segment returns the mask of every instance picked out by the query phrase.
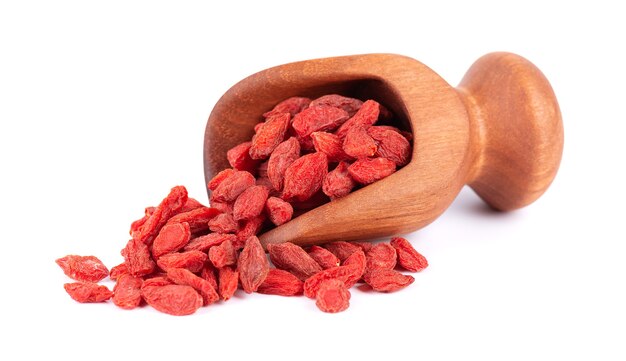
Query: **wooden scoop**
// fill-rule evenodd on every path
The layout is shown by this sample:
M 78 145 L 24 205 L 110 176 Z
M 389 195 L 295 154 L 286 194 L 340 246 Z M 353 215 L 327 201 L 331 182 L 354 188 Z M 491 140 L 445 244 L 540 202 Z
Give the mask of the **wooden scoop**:
M 522 57 L 509 53 L 491 53 L 480 58 L 470 68 L 457 88 L 451 86 L 427 66 L 411 58 L 389 54 L 360 55 L 310 60 L 273 67 L 250 76 L 236 84 L 222 96 L 211 113 L 206 128 L 204 146 L 204 169 L 207 182 L 222 169 L 229 167 L 225 153 L 236 144 L 252 139 L 254 125 L 263 119 L 261 115 L 282 100 L 294 96 L 318 97 L 327 94 L 336 93 L 365 100 L 375 99 L 390 109 L 413 133 L 413 151 L 410 163 L 390 176 L 360 189 L 345 197 L 320 206 L 260 236 L 261 244 L 292 242 L 304 246 L 340 240 L 368 240 L 411 232 L 432 223 L 449 206 L 466 183 L 485 201 L 496 210 L 509 211 L 528 205 L 544 193 L 556 175 L 563 149 L 563 130 L 560 110 L 551 86 L 539 69 Z

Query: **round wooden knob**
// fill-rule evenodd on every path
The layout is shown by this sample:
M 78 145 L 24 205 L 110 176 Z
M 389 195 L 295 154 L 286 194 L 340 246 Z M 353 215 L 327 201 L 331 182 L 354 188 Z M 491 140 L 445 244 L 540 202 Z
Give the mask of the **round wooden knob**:
M 557 173 L 561 158 L 563 146 L 563 129 L 560 111 L 555 95 L 549 83 L 540 70 L 527 60 L 517 55 L 509 53 L 492 53 L 482 57 L 473 64 L 457 88 L 469 113 L 474 165 L 467 181 L 482 199 L 495 209 L 506 211 L 516 209 L 530 204 L 545 192 Z

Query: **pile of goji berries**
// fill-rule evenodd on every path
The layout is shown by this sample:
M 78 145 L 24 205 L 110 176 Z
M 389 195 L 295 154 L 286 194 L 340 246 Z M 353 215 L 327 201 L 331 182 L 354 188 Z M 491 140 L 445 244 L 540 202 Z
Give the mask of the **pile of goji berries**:
M 65 284 L 66 291 L 77 302 L 101 302 L 111 299 L 119 308 L 132 309 L 145 302 L 159 311 L 174 315 L 189 315 L 200 307 L 231 298 L 240 286 L 244 291 L 287 296 L 303 295 L 316 299 L 316 305 L 324 312 L 341 312 L 349 306 L 349 288 L 362 280 L 375 291 L 390 292 L 403 288 L 415 281 L 412 276 L 401 274 L 397 268 L 417 273 L 429 264 L 404 238 L 393 238 L 390 243 L 336 242 L 304 249 L 291 243 L 268 245 L 270 263 L 256 235 L 269 227 L 281 225 L 300 213 L 346 195 L 354 189 L 384 178 L 409 161 L 411 153 L 411 134 L 388 124 L 394 119 L 387 109 L 373 100 L 362 101 L 333 94 L 313 100 L 301 97 L 288 98 L 263 115 L 265 120 L 257 125 L 252 140 L 241 144 L 228 151 L 227 158 L 232 167 L 217 174 L 207 185 L 211 193 L 209 208 L 189 196 L 183 186 L 175 186 L 158 206 L 146 208 L 144 217 L 131 224 L 131 238 L 121 252 L 125 261 L 109 270 L 97 257 L 69 255 L 56 261 L 66 275 L 79 282 Z M 117 283 L 112 291 L 96 283 L 108 276 Z M 373 125 L 380 121 L 386 125 Z

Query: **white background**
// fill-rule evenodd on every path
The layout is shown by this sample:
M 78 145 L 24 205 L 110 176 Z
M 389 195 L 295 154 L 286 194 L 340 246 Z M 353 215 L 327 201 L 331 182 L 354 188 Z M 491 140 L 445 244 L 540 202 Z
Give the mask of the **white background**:
M 377 2 L 219 2 L 45 1 L 38 4 L 26 1 L 4 2 L 0 5 L 0 94 L 1 224 L 0 359 L 10 361 L 38 357 L 70 360 L 161 359 L 336 359 L 510 360 L 563 359 L 624 360 L 626 356 L 624 190 L 626 65 L 623 11 L 599 0 L 583 6 L 570 1 L 558 6 L 529 1 L 508 3 L 472 1 L 436 5 L 386 0 Z M 86 305 L 74 303 L 62 289 L 67 279 L 53 261 L 69 253 L 98 255 L 109 267 L 121 261 L 119 250 L 126 242 L 129 222 L 141 216 L 144 206 L 156 204 L 174 184 L 185 184 L 193 197 L 206 201 L 201 160 L 204 126 L 213 105 L 230 86 L 254 72 L 282 63 L 319 57 L 376 52 L 400 53 L 420 60 L 455 85 L 473 61 L 485 53 L 500 50 L 516 52 L 534 62 L 549 78 L 560 102 L 565 128 L 565 148 L 561 168 L 553 185 L 541 199 L 525 209 L 508 214 L 490 212 L 468 188 L 434 224 L 407 236 L 432 264 L 410 288 L 394 294 L 372 294 L 354 290 L 350 309 L 340 314 L 324 314 L 308 299 L 238 294 L 231 301 L 206 308 L 189 317 L 171 317 L 146 308 L 126 312 L 109 304 Z

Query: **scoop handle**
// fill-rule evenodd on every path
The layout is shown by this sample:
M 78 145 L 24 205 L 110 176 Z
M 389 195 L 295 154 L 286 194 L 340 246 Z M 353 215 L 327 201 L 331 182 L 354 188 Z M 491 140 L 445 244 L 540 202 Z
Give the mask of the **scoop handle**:
M 484 201 L 497 210 L 508 211 L 523 207 L 533 202 L 545 192 L 556 175 L 562 155 L 564 134 L 560 110 L 554 93 L 547 79 L 539 69 L 526 59 L 516 54 L 500 52 L 488 54 L 478 59 L 470 68 L 456 89 L 465 105 L 469 116 L 472 165 L 466 182 Z

